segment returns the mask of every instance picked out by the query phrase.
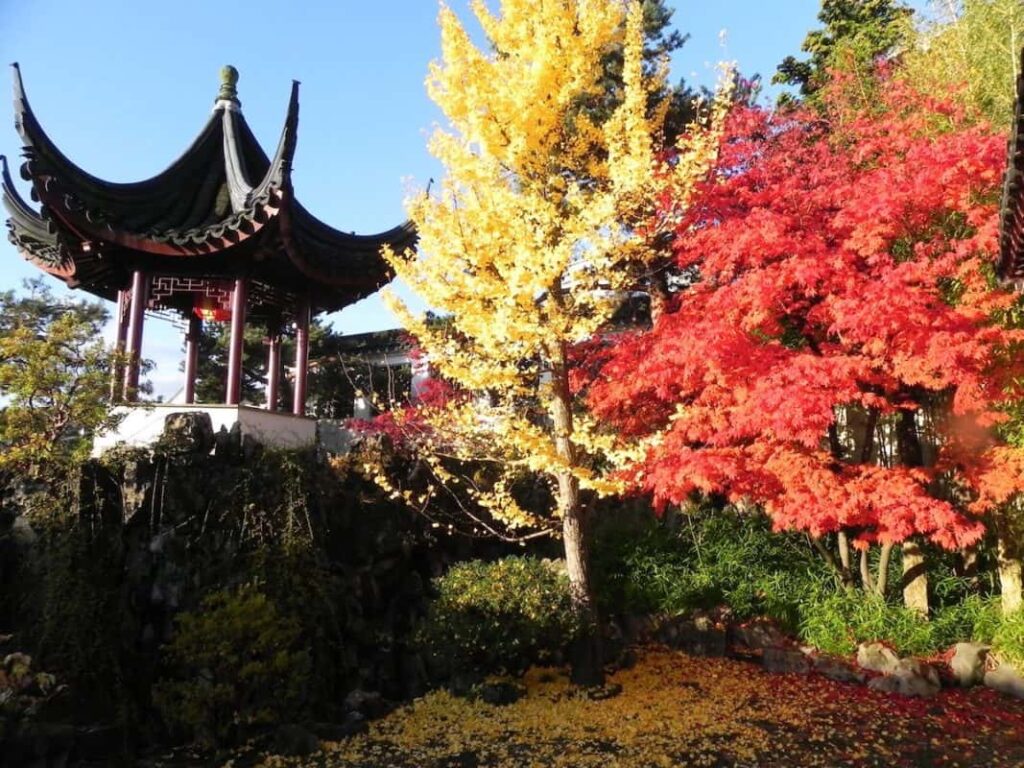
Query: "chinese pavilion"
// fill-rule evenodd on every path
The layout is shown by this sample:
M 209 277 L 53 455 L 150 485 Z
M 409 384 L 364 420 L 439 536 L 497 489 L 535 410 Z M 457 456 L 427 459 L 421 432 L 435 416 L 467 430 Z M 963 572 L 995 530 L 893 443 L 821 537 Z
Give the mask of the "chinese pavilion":
M 37 211 L 18 195 L 3 159 L 3 196 L 10 239 L 26 259 L 70 286 L 117 303 L 117 343 L 126 361 L 116 375 L 112 390 L 118 399 L 135 400 L 138 385 L 144 322 L 147 310 L 171 311 L 187 319 L 184 399 L 194 404 L 198 343 L 204 322 L 230 322 L 230 339 L 225 404 L 240 404 L 243 331 L 248 323 L 266 328 L 268 352 L 267 409 L 276 411 L 281 367 L 281 337 L 295 333 L 293 414 L 304 415 L 310 318 L 319 313 L 339 310 L 375 292 L 391 276 L 379 253 L 385 243 L 399 250 L 414 244 L 415 232 L 408 222 L 376 236 L 339 232 L 316 218 L 296 200 L 290 178 L 298 128 L 298 82 L 293 82 L 285 123 L 273 157 L 264 152 L 243 117 L 236 89 L 238 72 L 230 65 L 221 71 L 221 85 L 210 118 L 184 153 L 160 174 L 137 183 L 113 183 L 99 179 L 73 164 L 49 138 L 29 105 L 17 64 L 13 68 L 15 124 L 23 142 L 21 177 L 31 183 L 31 199 L 40 205 Z

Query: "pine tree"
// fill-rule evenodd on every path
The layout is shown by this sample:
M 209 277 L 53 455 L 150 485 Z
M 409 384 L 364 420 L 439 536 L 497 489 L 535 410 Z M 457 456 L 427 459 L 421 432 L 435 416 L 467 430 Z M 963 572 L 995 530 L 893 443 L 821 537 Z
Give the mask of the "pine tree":
M 109 409 L 110 380 L 116 356 L 102 343 L 102 331 L 108 315 L 101 305 L 80 301 L 57 300 L 40 280 L 27 281 L 25 295 L 8 292 L 0 294 L 0 470 L 35 471 L 53 475 L 68 463 L 87 457 L 95 431 L 114 428 L 119 419 Z
M 900 0 L 823 0 L 818 17 L 824 28 L 809 31 L 800 49 L 810 55 L 809 59 L 798 60 L 795 56 L 788 56 L 780 64 L 771 82 L 798 87 L 800 97 L 811 99 L 828 82 L 830 70 L 834 68 L 869 74 L 878 58 L 893 51 L 905 38 L 910 28 L 907 22 L 913 12 Z M 782 102 L 792 101 L 791 97 L 783 97 Z

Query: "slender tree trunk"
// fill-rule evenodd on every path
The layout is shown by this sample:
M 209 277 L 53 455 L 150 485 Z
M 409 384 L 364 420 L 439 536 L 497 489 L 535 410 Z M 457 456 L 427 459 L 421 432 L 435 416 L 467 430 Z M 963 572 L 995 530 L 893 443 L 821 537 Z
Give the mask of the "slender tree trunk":
M 845 589 L 849 590 L 853 588 L 852 578 L 848 568 L 844 568 L 825 544 L 819 539 L 808 537 L 813 547 L 818 551 L 830 568 L 835 574 L 838 580 Z
M 875 585 L 875 591 L 879 596 L 884 597 L 888 584 L 888 573 L 893 543 L 887 543 L 882 545 L 878 569 L 878 573 Z
M 979 575 L 978 546 L 973 546 L 969 548 L 961 551 L 957 564 L 957 575 L 967 581 L 969 588 L 972 592 L 980 594 L 981 590 Z
M 563 541 L 572 600 L 583 627 L 580 637 L 572 650 L 572 679 L 575 684 L 587 686 L 600 685 L 604 682 L 600 627 L 592 586 L 590 566 L 588 511 L 581 502 L 578 479 L 569 471 L 561 470 L 556 473 L 558 489 L 558 508 L 563 520 Z M 576 454 L 571 438 L 573 428 L 568 373 L 564 348 L 559 348 L 552 357 L 552 372 L 550 409 L 556 450 L 565 465 L 571 467 L 575 466 Z
M 970 581 L 974 586 L 978 577 L 978 554 L 976 546 L 971 548 L 961 551 L 960 555 L 959 572 L 959 576 Z
M 875 588 L 873 579 L 870 568 L 869 559 L 869 554 L 867 549 L 863 549 L 860 553 L 859 561 L 862 585 L 863 592 L 873 592 Z
M 851 569 L 849 543 L 846 531 L 839 531 L 837 535 L 837 548 L 840 562 L 836 566 L 833 558 L 829 558 L 839 572 L 843 586 L 848 590 L 853 588 L 854 581 Z M 843 449 L 836 423 L 834 419 L 828 428 L 829 443 L 831 455 L 838 462 L 843 462 Z
M 851 568 L 850 550 L 848 537 L 845 531 L 839 531 L 837 535 L 837 543 L 839 554 L 840 562 L 844 572 L 849 573 Z
M 1004 527 L 997 525 L 997 562 L 1001 592 L 1001 604 L 1003 615 L 1007 616 L 1021 609 L 1022 605 L 1022 563 L 1021 558 Z
M 572 650 L 572 680 L 576 685 L 589 686 L 603 685 L 604 681 L 601 634 L 599 620 L 591 585 L 590 556 L 588 516 L 577 498 L 574 509 L 563 509 L 563 535 L 568 575 L 574 603 L 583 624 L 581 635 Z M 569 485 L 577 485 L 575 478 L 570 477 L 565 487 L 560 476 L 559 481 L 560 490 Z
M 902 545 L 903 559 L 903 569 L 902 590 L 906 607 L 927 617 L 929 611 L 927 569 L 923 553 L 918 543 L 908 540 Z M 917 429 L 915 412 L 910 410 L 901 410 L 896 427 L 897 451 L 900 463 L 907 467 L 922 467 L 924 462 L 924 456 Z
M 866 464 L 871 461 L 875 446 L 875 435 L 878 423 L 879 413 L 877 409 L 871 408 L 867 414 L 863 434 L 863 440 L 860 445 L 860 449 L 858 457 L 859 463 Z
M 919 544 L 909 539 L 902 544 L 902 559 L 903 569 L 902 588 L 905 606 L 927 618 L 929 610 L 928 597 L 928 585 L 925 559 Z

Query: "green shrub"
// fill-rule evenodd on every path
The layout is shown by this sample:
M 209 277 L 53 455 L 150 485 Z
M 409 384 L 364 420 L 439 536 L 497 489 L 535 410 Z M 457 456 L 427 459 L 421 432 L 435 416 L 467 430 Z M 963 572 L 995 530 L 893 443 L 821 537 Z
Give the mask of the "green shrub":
M 1007 617 L 1002 617 L 992 632 L 992 642 L 996 651 L 1006 660 L 1014 664 L 1020 668 L 1024 669 L 1024 609 L 1020 609 Z
M 594 567 L 598 593 L 605 613 L 659 613 L 682 614 L 726 604 L 740 620 L 762 615 L 774 619 L 805 642 L 829 653 L 851 654 L 860 642 L 883 640 L 903 654 L 930 654 L 967 640 L 993 643 L 1007 658 L 1024 660 L 1024 614 L 1002 620 L 990 575 L 969 579 L 956 575 L 957 558 L 950 553 L 928 552 L 933 612 L 928 621 L 899 603 L 898 578 L 892 581 L 888 600 L 856 590 L 846 591 L 802 535 L 772 532 L 765 517 L 741 514 L 732 508 L 707 505 L 662 521 L 649 516 L 610 517 L 596 534 Z M 898 548 L 889 564 L 892 574 L 901 571 Z
M 301 705 L 310 674 L 309 652 L 299 644 L 301 632 L 298 622 L 281 614 L 273 603 L 252 586 L 234 591 L 223 590 L 210 594 L 195 612 L 182 614 L 177 620 L 178 632 L 166 648 L 167 658 L 179 670 L 175 679 L 161 681 L 154 689 L 154 700 L 167 724 L 186 730 L 193 738 L 208 745 L 236 743 L 257 727 L 277 722 L 285 715 L 293 716 Z
M 740 619 L 759 615 L 770 616 L 791 629 L 799 623 L 798 607 L 832 577 L 802 536 L 773 533 L 764 517 L 741 514 L 732 508 L 718 509 L 707 508 L 660 522 L 652 516 L 627 521 L 625 525 L 613 525 L 599 531 L 596 542 L 594 568 L 603 610 L 612 613 L 660 613 L 681 614 L 727 604 Z
M 959 602 L 942 606 L 927 620 L 902 605 L 891 603 L 879 597 L 856 591 L 836 590 L 819 594 L 801 606 L 800 636 L 803 641 L 828 653 L 851 654 L 861 642 L 886 641 L 899 653 L 925 655 L 945 649 L 957 642 L 971 639 L 990 643 L 1000 624 L 997 603 L 993 600 L 970 595 Z
M 520 673 L 533 663 L 554 661 L 576 636 L 580 626 L 572 606 L 567 577 L 554 563 L 530 557 L 508 557 L 494 562 L 470 561 L 458 564 L 434 582 L 436 594 L 419 636 L 426 649 L 451 672 L 496 672 Z
M 958 602 L 945 604 L 934 611 L 929 622 L 932 628 L 931 650 L 940 651 L 948 648 L 956 643 L 970 640 L 991 643 L 996 632 L 1002 621 L 998 597 L 984 597 L 977 595 L 968 595 Z
M 333 705 L 350 690 L 352 680 L 358 673 L 355 646 L 362 640 L 354 628 L 365 618 L 361 608 L 350 593 L 350 586 L 339 573 L 332 571 L 314 549 L 300 545 L 267 547 L 254 553 L 245 564 L 236 570 L 245 580 L 261 584 L 261 593 L 282 613 L 298 624 L 304 646 L 308 651 L 311 666 L 317 671 L 310 679 L 307 692 L 310 706 L 318 711 Z
M 69 497 L 71 489 L 58 487 L 32 498 L 27 517 L 37 538 L 31 550 L 24 554 L 10 586 L 3 586 L 15 608 L 13 626 L 18 627 L 20 641 L 37 662 L 55 673 L 77 693 L 70 706 L 85 717 L 121 719 L 129 715 L 128 692 L 133 664 L 132 643 L 126 642 L 123 581 L 124 575 L 124 546 L 115 528 L 79 516 Z

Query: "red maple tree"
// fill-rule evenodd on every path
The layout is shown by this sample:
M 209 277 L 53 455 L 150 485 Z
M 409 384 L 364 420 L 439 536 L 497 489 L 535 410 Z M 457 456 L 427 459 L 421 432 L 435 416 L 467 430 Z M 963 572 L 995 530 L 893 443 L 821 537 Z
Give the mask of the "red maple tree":
M 1024 487 L 1022 454 L 999 443 L 993 427 L 1006 417 L 1000 408 L 1020 368 L 1010 350 L 1023 337 L 1000 321 L 1014 297 L 994 284 L 999 185 L 1005 161 L 1005 134 L 968 121 L 954 104 L 930 101 L 894 80 L 884 82 L 879 103 L 864 109 L 845 100 L 841 74 L 823 113 L 743 108 L 731 115 L 716 168 L 698 192 L 676 234 L 677 265 L 697 277 L 651 330 L 618 341 L 595 377 L 585 377 L 591 409 L 614 424 L 627 440 L 664 429 L 664 437 L 631 472 L 638 488 L 652 493 L 657 505 L 684 502 L 694 490 L 760 503 L 779 529 L 801 529 L 816 536 L 837 530 L 852 532 L 860 542 L 897 542 L 919 533 L 948 548 L 970 546 L 984 533 L 978 517 Z

